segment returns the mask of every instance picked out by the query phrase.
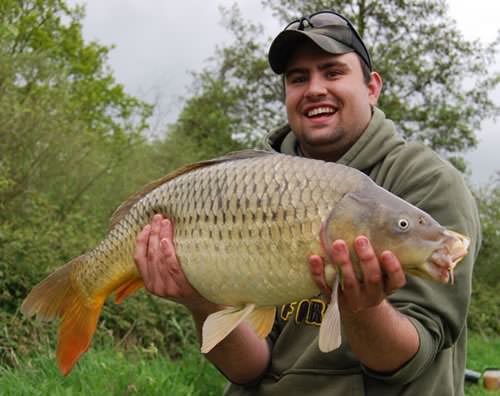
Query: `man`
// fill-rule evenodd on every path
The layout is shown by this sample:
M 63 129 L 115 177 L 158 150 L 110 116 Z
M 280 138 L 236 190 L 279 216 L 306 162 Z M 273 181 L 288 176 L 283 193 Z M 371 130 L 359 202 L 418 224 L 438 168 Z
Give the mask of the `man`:
M 333 260 L 342 268 L 343 288 L 339 293 L 343 343 L 339 349 L 329 353 L 321 353 L 317 348 L 318 325 L 302 319 L 296 303 L 285 306 L 279 312 L 272 332 L 266 341 L 260 340 L 244 323 L 206 355 L 232 383 L 226 391 L 227 395 L 431 395 L 462 395 L 463 391 L 466 339 L 466 316 L 469 303 L 473 262 L 479 248 L 480 226 L 474 201 L 458 172 L 423 145 L 406 142 L 399 137 L 393 124 L 376 105 L 382 88 L 382 79 L 372 68 L 370 56 L 354 27 L 341 14 L 323 11 L 293 22 L 273 40 L 269 54 L 270 67 L 283 77 L 288 125 L 271 133 L 266 140 L 269 149 L 288 154 L 338 162 L 361 170 L 381 186 L 426 211 L 442 224 L 471 238 L 470 253 L 456 269 L 454 285 L 444 285 L 404 275 L 396 256 L 387 251 L 377 258 L 367 238 L 361 235 L 355 240 L 355 248 L 362 267 L 364 283 L 356 279 L 344 240 L 333 241 Z M 188 283 L 175 256 L 170 222 L 157 215 L 138 237 L 135 259 L 148 290 L 155 294 L 185 304 L 191 312 L 199 333 L 204 319 L 219 308 L 202 298 Z M 313 255 L 309 260 L 312 276 L 325 294 L 330 291 L 324 279 L 322 258 Z M 299 303 L 314 305 L 318 299 Z

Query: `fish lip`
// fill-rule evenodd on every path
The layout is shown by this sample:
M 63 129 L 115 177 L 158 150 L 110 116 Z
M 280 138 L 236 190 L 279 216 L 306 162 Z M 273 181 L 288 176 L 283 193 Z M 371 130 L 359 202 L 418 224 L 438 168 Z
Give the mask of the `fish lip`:
M 449 230 L 445 230 L 444 233 L 447 237 L 454 240 L 453 245 L 449 248 L 449 252 L 455 265 L 467 254 L 471 242 L 470 239 L 456 232 Z
M 454 282 L 454 270 L 457 264 L 464 258 L 468 251 L 468 247 L 470 246 L 470 239 L 456 232 L 445 229 L 443 233 L 445 237 L 442 242 L 440 247 L 434 250 L 426 261 L 427 269 L 432 277 L 443 283 L 447 283 L 451 280 L 452 285 Z
M 441 283 L 448 283 L 451 277 L 453 280 L 453 271 L 455 266 L 449 255 L 437 251 L 432 254 L 426 262 L 426 269 L 430 276 Z

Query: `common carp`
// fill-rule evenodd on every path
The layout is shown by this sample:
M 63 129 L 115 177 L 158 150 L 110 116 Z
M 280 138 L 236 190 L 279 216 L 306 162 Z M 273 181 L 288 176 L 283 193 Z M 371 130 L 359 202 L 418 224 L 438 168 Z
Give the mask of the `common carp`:
M 317 295 L 320 291 L 310 275 L 308 257 L 314 254 L 322 256 L 326 261 L 325 276 L 330 284 L 338 285 L 338 276 L 331 259 L 330 247 L 334 239 L 344 239 L 349 246 L 354 264 L 358 266 L 352 245 L 355 237 L 362 234 L 369 238 L 378 254 L 387 249 L 395 252 L 406 272 L 447 283 L 455 266 L 466 254 L 469 241 L 466 237 L 444 228 L 424 212 L 378 186 L 364 174 L 352 168 L 333 163 L 260 151 L 249 150 L 186 166 L 151 184 L 122 204 L 112 217 L 110 231 L 104 240 L 87 253 L 75 258 L 51 274 L 33 289 L 22 304 L 21 311 L 28 316 L 34 315 L 43 320 L 60 319 L 57 358 L 60 369 L 65 376 L 90 345 L 103 304 L 108 296 L 114 292 L 117 304 L 144 285 L 133 261 L 136 236 L 157 212 L 173 221 L 176 252 L 188 280 L 205 298 L 226 308 L 209 316 L 203 326 L 201 351 L 206 353 L 245 319 L 260 337 L 264 337 L 271 331 L 277 306 Z M 335 291 L 320 328 L 319 345 L 321 350 L 330 351 L 340 344 L 339 314 Z

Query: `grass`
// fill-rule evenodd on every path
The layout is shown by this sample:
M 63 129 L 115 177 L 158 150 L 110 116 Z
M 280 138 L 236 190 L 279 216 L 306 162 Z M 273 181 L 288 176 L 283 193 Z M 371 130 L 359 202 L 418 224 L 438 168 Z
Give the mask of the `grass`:
M 469 345 L 467 363 L 467 368 L 477 371 L 482 372 L 489 367 L 493 367 L 500 368 L 500 337 L 492 338 L 487 338 L 477 334 L 472 334 L 469 338 Z M 466 386 L 465 392 L 466 396 L 491 396 L 500 394 L 500 390 L 496 392 L 485 390 L 482 385 L 482 378 L 479 385 L 472 385 Z
M 76 367 L 67 377 L 63 377 L 56 368 L 54 354 L 52 350 L 42 355 L 22 360 L 18 369 L 0 367 L 0 387 L 2 396 L 25 396 L 40 395 L 69 396 L 78 395 L 99 396 L 118 395 L 122 396 L 143 395 L 152 395 L 215 396 L 221 395 L 226 382 L 223 376 L 206 361 L 194 347 L 188 347 L 182 358 L 174 361 L 159 355 L 155 348 L 129 351 L 125 352 L 107 346 L 102 348 L 94 348 L 84 355 Z M 470 335 L 467 368 L 481 372 L 488 367 L 500 367 L 500 337 L 492 338 L 485 338 L 477 334 Z M 465 392 L 466 396 L 492 396 L 499 393 L 485 390 L 481 384 L 466 386 Z
M 69 396 L 77 395 L 96 396 L 118 395 L 122 396 L 141 395 L 162 395 L 211 396 L 220 395 L 227 380 L 215 369 L 193 348 L 187 351 L 182 359 L 175 361 L 159 356 L 153 348 L 150 350 L 122 352 L 107 348 L 98 350 L 92 349 L 85 354 L 75 368 L 67 377 L 63 377 L 56 367 L 53 353 L 22 361 L 21 367 L 15 370 L 0 367 L 0 387 L 2 396 L 29 396 L 36 395 Z

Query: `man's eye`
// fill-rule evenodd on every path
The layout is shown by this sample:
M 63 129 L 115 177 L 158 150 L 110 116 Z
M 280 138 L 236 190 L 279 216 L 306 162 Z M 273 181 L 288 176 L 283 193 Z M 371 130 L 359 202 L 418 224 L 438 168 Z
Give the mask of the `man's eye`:
M 302 83 L 306 81 L 306 78 L 303 76 L 296 76 L 289 79 L 289 82 L 293 84 Z
M 328 78 L 333 78 L 338 76 L 341 74 L 337 71 L 331 70 L 326 73 Z

